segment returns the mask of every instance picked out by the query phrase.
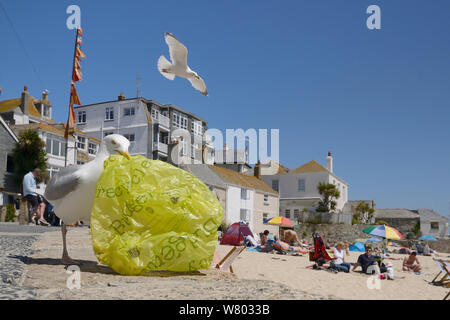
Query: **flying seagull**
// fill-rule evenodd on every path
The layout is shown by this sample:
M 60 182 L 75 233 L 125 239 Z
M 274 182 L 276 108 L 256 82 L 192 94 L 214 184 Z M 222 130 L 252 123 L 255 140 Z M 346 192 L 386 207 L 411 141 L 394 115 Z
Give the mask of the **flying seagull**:
M 123 135 L 113 134 L 105 137 L 100 147 L 95 159 L 83 165 L 75 165 L 62 168 L 48 183 L 45 191 L 44 196 L 54 207 L 55 213 L 63 222 L 62 227 L 63 246 L 62 263 L 67 265 L 78 264 L 71 259 L 68 253 L 66 245 L 66 235 L 67 231 L 66 224 L 73 224 L 79 221 L 90 221 L 91 209 L 93 204 L 97 182 L 103 170 L 104 162 L 110 155 L 119 154 L 124 156 L 130 160 L 130 156 L 128 150 L 130 143 Z
M 171 62 L 168 61 L 164 56 L 160 56 L 157 66 L 158 66 L 158 69 L 163 76 L 170 80 L 174 80 L 175 76 L 177 76 L 188 79 L 193 87 L 207 97 L 208 93 L 204 80 L 194 71 L 189 68 L 187 61 L 188 50 L 173 34 L 166 32 L 165 35 L 165 40 L 169 48 Z

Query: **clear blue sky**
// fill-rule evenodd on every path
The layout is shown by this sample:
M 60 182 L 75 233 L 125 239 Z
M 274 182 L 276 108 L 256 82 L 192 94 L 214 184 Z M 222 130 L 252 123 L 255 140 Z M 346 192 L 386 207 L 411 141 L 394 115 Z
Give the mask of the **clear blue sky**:
M 82 62 L 84 78 L 77 86 L 81 101 L 86 104 L 115 99 L 121 91 L 128 97 L 135 97 L 136 72 L 142 78 L 141 95 L 146 98 L 177 105 L 190 111 L 209 121 L 209 126 L 216 128 L 280 128 L 280 162 L 292 169 L 313 159 L 324 164 L 328 150 L 333 152 L 335 173 L 349 183 L 349 199 L 376 199 L 379 208 L 431 208 L 448 215 L 450 198 L 450 18 L 450 0 L 399 0 L 393 1 L 370 0 L 272 1 L 263 0 L 167 1 L 25 1 L 0 0 L 6 8 L 31 57 L 39 76 L 34 71 L 5 17 L 0 10 L 0 85 L 3 89 L 2 100 L 19 96 L 25 84 L 36 98 L 45 89 L 49 90 L 56 121 L 66 121 L 74 37 L 74 32 L 66 28 L 66 7 L 77 3 L 82 9 L 83 49 L 88 58 Z M 162 35 L 168 30 L 188 46 L 190 64 L 206 81 L 211 96 L 205 97 L 194 90 L 186 80 L 178 79 L 172 82 L 162 77 L 156 69 L 156 61 L 161 54 L 169 54 Z M 382 12 L 382 29 L 374 32 L 366 28 L 366 8 L 372 4 L 380 5 Z

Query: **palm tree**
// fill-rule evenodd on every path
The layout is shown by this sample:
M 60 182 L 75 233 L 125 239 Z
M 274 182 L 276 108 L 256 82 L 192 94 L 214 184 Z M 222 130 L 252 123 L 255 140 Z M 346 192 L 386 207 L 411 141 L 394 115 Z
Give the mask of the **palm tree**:
M 334 200 L 337 200 L 340 196 L 340 191 L 338 190 L 337 189 L 335 185 L 330 183 L 319 182 L 317 189 L 319 193 L 322 197 L 322 199 L 318 204 L 318 208 L 315 210 L 318 212 L 333 212 L 336 208 L 337 202 Z

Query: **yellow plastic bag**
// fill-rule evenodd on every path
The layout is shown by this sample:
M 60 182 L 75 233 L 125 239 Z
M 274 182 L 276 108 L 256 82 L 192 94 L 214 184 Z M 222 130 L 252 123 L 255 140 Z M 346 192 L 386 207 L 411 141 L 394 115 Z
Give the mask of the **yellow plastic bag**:
M 97 184 L 96 193 L 91 216 L 91 232 L 94 251 L 100 263 L 107 265 L 120 274 L 129 275 L 142 275 L 154 270 L 191 271 L 210 267 L 217 243 L 217 229 L 222 221 L 223 211 L 220 203 L 207 186 L 190 173 L 164 162 L 157 160 L 150 160 L 142 156 L 135 156 L 130 160 L 120 156 L 112 156 L 105 161 L 105 168 Z

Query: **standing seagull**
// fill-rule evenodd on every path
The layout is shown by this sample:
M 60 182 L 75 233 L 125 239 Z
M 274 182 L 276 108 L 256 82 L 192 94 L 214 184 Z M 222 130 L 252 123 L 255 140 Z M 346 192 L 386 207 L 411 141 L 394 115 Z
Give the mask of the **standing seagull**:
M 172 63 L 167 60 L 164 56 L 160 56 L 157 66 L 158 66 L 158 69 L 163 76 L 170 80 L 174 80 L 175 76 L 177 76 L 188 79 L 193 87 L 207 97 L 208 92 L 204 81 L 195 71 L 191 70 L 187 64 L 187 58 L 188 50 L 173 34 L 166 32 L 165 35 L 165 40 L 169 48 L 170 56 Z
M 130 143 L 123 135 L 113 134 L 104 138 L 95 159 L 83 165 L 75 165 L 62 168 L 49 182 L 45 191 L 44 197 L 54 205 L 55 213 L 63 222 L 62 227 L 63 246 L 62 263 L 67 265 L 78 264 L 72 260 L 68 254 L 66 243 L 66 224 L 73 224 L 79 221 L 89 221 L 95 194 L 96 185 L 104 168 L 104 162 L 110 155 L 119 154 L 131 159 L 128 150 Z

